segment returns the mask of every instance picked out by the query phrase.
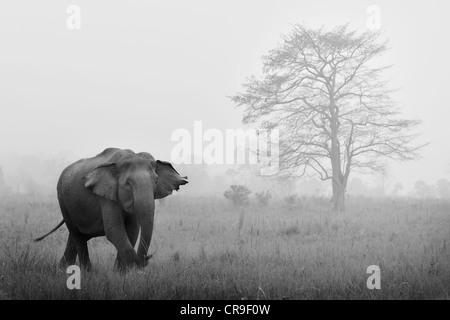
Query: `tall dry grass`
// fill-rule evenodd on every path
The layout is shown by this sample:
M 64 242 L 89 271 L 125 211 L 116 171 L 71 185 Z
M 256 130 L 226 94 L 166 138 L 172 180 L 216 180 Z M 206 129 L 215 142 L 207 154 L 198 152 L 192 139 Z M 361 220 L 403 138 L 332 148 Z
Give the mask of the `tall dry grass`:
M 69 275 L 57 267 L 69 233 L 64 227 L 41 242 L 33 243 L 32 238 L 49 231 L 61 218 L 55 197 L 35 198 L 18 195 L 0 199 L 0 299 L 448 299 L 450 294 L 450 203 L 431 200 L 425 201 L 402 199 L 349 199 L 346 214 L 334 215 L 329 210 L 329 204 L 326 199 L 298 198 L 292 203 L 274 199 L 265 207 L 253 202 L 239 209 L 220 198 L 184 198 L 178 194 L 157 205 L 155 230 L 150 250 L 155 255 L 145 270 L 133 270 L 125 275 L 115 272 L 113 268 L 116 251 L 104 237 L 89 241 L 90 254 L 94 267 L 90 272 L 82 270 L 80 290 L 68 290 L 65 283 Z M 366 268 L 371 265 L 381 266 L 381 290 L 368 290 Z

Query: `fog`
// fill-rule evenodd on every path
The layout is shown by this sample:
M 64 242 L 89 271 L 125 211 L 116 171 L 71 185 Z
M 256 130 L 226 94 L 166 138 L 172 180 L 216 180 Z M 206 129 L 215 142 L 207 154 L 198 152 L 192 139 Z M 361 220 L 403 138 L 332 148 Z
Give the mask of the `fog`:
M 246 78 L 261 73 L 261 56 L 278 45 L 281 35 L 290 31 L 293 24 L 303 23 L 309 26 L 331 26 L 347 23 L 353 28 L 365 31 L 370 1 L 348 1 L 339 4 L 332 1 L 132 1 L 127 3 L 114 1 L 48 1 L 44 3 L 33 1 L 4 2 L 0 4 L 0 108 L 1 112 L 0 137 L 0 188 L 7 188 L 12 192 L 54 192 L 57 176 L 67 164 L 80 158 L 94 156 L 107 147 L 117 147 L 149 152 L 159 159 L 171 161 L 171 151 L 175 144 L 171 139 L 173 131 L 182 128 L 193 131 L 194 121 L 202 121 L 203 127 L 221 130 L 243 128 L 241 121 L 242 113 L 227 97 L 241 90 Z M 404 117 L 422 119 L 420 142 L 430 142 L 418 161 L 398 164 L 389 162 L 386 176 L 351 176 L 348 194 L 417 196 L 429 192 L 429 196 L 439 196 L 439 187 L 444 179 L 450 179 L 449 116 L 447 76 L 450 71 L 448 33 L 450 27 L 445 7 L 450 5 L 435 1 L 408 3 L 377 1 L 381 14 L 381 25 L 392 48 L 382 62 L 393 66 L 389 73 L 394 88 L 400 88 L 395 97 L 403 109 Z M 326 195 L 330 193 L 329 186 L 310 179 L 287 183 L 254 176 L 248 166 L 211 165 L 197 166 L 182 165 L 177 167 L 181 173 L 190 176 L 191 182 L 186 194 L 221 194 L 226 187 L 233 183 L 247 184 L 252 191 L 271 189 L 280 194 L 299 193 Z M 70 30 L 67 26 L 67 9 L 72 3 L 80 7 L 81 30 Z

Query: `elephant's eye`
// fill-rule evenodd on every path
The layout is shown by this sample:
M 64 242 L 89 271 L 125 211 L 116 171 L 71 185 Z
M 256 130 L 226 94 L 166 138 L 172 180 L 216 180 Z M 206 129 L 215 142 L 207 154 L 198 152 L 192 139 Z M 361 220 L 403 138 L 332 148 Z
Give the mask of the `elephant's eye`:
M 128 183 L 127 182 L 124 186 L 125 189 L 127 190 L 131 190 L 132 189 L 130 184 Z

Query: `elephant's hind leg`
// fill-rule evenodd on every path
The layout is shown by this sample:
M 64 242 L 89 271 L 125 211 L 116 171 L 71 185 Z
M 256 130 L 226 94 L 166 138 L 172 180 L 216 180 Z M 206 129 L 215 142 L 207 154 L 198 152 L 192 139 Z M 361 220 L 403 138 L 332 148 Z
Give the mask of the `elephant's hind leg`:
M 85 268 L 89 270 L 92 266 L 89 258 L 89 254 L 87 245 L 87 241 L 90 240 L 84 236 L 80 234 L 71 233 L 71 238 L 76 249 L 79 260 L 80 265 Z
M 77 250 L 74 242 L 71 236 L 69 232 L 69 234 L 68 239 L 65 251 L 63 256 L 60 261 L 60 267 L 63 268 L 67 267 L 67 266 L 75 264 L 75 263 L 77 256 Z
M 77 255 L 79 259 L 80 265 L 85 267 L 89 269 L 91 265 L 88 252 L 87 243 L 88 238 L 80 234 L 74 228 L 70 222 L 71 220 L 64 202 L 58 195 L 58 199 L 60 206 L 62 214 L 66 222 L 66 225 L 69 231 L 68 239 L 65 251 L 63 256 L 60 261 L 60 266 L 63 268 L 75 264 Z

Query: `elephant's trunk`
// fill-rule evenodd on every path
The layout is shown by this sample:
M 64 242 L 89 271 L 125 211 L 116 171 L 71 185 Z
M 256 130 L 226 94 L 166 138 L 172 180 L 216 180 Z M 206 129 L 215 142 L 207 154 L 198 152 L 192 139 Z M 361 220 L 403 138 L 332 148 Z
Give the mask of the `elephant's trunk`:
M 135 205 L 136 213 L 138 217 L 141 229 L 140 241 L 137 252 L 138 257 L 142 266 L 146 265 L 148 260 L 147 255 L 151 240 L 153 231 L 154 216 L 155 208 L 155 202 L 154 197 L 152 191 L 146 190 L 146 192 L 142 192 L 138 198 L 135 198 Z

